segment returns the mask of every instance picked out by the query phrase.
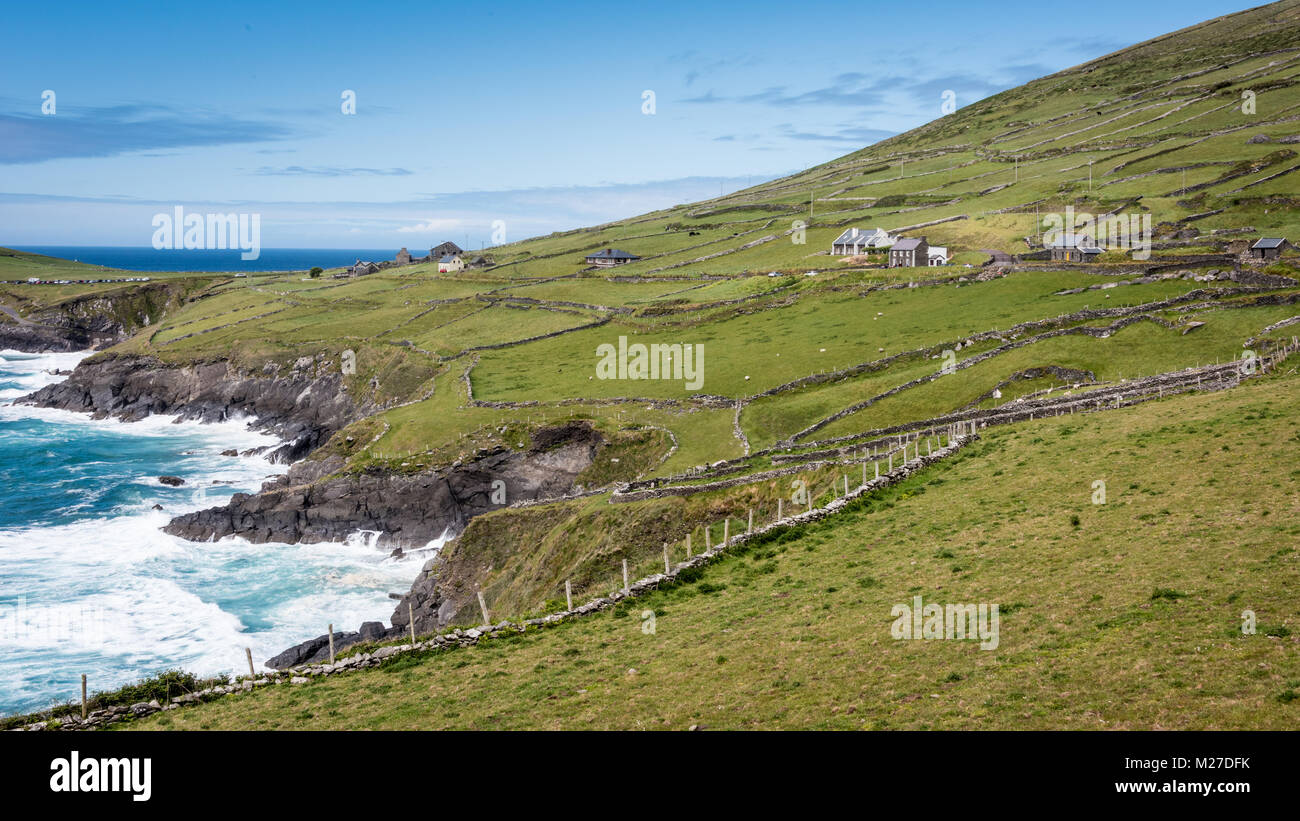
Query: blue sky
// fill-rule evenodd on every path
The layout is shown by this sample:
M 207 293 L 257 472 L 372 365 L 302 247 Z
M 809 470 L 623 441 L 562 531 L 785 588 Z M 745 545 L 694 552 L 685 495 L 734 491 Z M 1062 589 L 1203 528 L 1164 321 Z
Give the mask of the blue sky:
M 828 160 L 940 116 L 943 91 L 953 90 L 958 106 L 1154 36 L 1247 7 L 1238 0 L 1094 0 L 1085 4 L 919 2 L 909 3 L 430 3 L 22 3 L 5 9 L 5 49 L 0 52 L 0 245 L 149 245 L 152 216 L 180 204 L 188 210 L 260 212 L 264 247 L 426 248 L 447 238 L 474 248 L 490 243 L 493 220 L 504 220 L 507 240 L 616 219 L 733 190 Z M 356 94 L 356 114 L 341 113 L 343 91 Z M 55 114 L 42 114 L 42 92 L 54 91 Z M 654 92 L 654 114 L 643 113 L 646 90 Z

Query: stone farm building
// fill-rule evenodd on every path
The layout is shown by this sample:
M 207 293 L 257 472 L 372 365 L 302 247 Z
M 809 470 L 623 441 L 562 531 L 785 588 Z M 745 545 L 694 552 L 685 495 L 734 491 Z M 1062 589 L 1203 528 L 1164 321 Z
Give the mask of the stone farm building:
M 457 272 L 465 269 L 465 264 L 462 257 L 458 254 L 447 254 L 438 259 L 438 273 L 444 273 Z
M 355 264 L 346 270 L 347 275 L 358 276 L 372 274 L 377 272 L 381 269 L 378 264 L 366 261 L 356 260 Z
M 893 244 L 895 240 L 885 230 L 878 228 L 867 229 L 849 228 L 833 241 L 831 253 L 837 256 L 854 256 L 866 253 L 872 249 L 885 248 Z
M 1249 247 L 1249 258 L 1262 260 L 1277 259 L 1283 251 L 1291 247 L 1290 243 L 1284 238 L 1269 238 L 1265 237 L 1258 240 Z
M 586 256 L 585 261 L 588 265 L 599 267 L 611 267 L 632 262 L 640 259 L 640 257 L 618 249 L 606 248 Z
M 395 258 L 395 263 L 398 265 L 407 265 L 412 263 L 412 256 L 406 248 L 402 247 L 397 254 Z
M 1091 237 L 1086 234 L 1062 233 L 1048 244 L 1051 260 L 1069 262 L 1094 262 L 1103 251 L 1094 241 Z
M 930 264 L 928 254 L 929 247 L 925 237 L 918 238 L 900 238 L 889 248 L 889 267 L 926 267 Z

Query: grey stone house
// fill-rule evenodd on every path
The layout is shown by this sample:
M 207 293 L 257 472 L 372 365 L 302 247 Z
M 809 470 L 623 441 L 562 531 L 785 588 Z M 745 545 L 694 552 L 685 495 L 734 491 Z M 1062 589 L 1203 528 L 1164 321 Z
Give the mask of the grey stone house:
M 1267 260 L 1279 258 L 1282 252 L 1292 247 L 1286 238 L 1261 238 L 1250 246 L 1249 253 L 1251 259 Z
M 928 251 L 929 247 L 925 237 L 918 238 L 900 238 L 889 248 L 889 267 L 929 267 Z

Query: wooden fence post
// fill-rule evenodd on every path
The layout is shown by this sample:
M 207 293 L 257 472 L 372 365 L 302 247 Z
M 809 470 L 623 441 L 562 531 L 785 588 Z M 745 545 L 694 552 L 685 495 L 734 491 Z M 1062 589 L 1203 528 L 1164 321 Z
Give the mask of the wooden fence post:
M 490 626 L 490 619 L 484 596 L 480 589 L 477 593 L 478 602 L 480 605 L 481 612 L 483 619 L 483 626 Z
M 752 533 L 753 529 L 753 508 L 750 508 L 748 511 L 747 533 Z
M 629 594 L 628 571 L 627 561 L 625 557 L 622 561 L 622 567 L 623 589 L 624 594 Z
M 668 543 L 664 541 L 663 546 L 663 553 L 665 568 L 665 573 L 666 575 L 671 573 L 671 568 L 669 556 Z
M 778 504 L 777 519 L 778 521 L 784 518 L 783 513 L 783 497 L 778 497 Z
M 686 537 L 686 556 L 689 560 L 692 554 L 692 534 L 688 533 Z
M 729 543 L 729 516 L 724 519 L 724 526 L 723 541 L 721 546 L 725 549 Z
M 330 661 L 331 667 L 335 662 L 335 650 L 334 633 L 332 623 L 328 625 L 329 643 Z
M 568 612 L 573 610 L 571 588 L 571 580 L 566 579 L 565 583 L 566 603 Z
M 413 614 L 413 603 L 408 599 L 408 618 L 412 647 L 416 644 L 415 624 Z
M 87 676 L 83 673 L 81 676 L 81 707 L 82 719 L 85 720 L 88 716 L 87 687 Z
M 246 647 L 246 656 L 250 672 L 250 677 L 256 678 L 256 675 L 253 661 L 251 653 L 251 648 Z

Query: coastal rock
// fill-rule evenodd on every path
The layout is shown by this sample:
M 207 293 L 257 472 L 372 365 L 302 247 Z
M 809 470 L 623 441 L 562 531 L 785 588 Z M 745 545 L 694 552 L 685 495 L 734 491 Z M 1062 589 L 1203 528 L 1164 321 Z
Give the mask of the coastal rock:
M 498 450 L 454 468 L 409 476 L 369 475 L 328 478 L 313 484 L 277 486 L 253 496 L 237 493 L 227 506 L 177 517 L 165 531 L 197 542 L 234 533 L 254 541 L 337 541 L 360 529 L 382 531 L 380 543 L 419 549 L 445 532 L 460 532 L 472 517 L 503 506 L 492 501 L 494 480 L 505 481 L 507 502 L 556 497 L 571 491 L 578 475 L 593 463 L 603 439 L 587 422 L 577 422 L 540 430 L 534 436 L 533 448 L 526 452 Z M 361 641 L 377 641 L 409 634 L 410 615 L 414 614 L 416 633 L 429 634 L 450 623 L 462 608 L 478 606 L 463 577 L 469 568 L 439 567 L 436 557 L 427 561 L 408 593 L 401 598 L 391 618 L 391 629 L 377 622 L 364 624 L 357 633 L 335 634 L 336 651 Z M 327 634 L 292 647 L 266 662 L 267 668 L 278 669 L 329 659 Z M 310 466 L 311 460 L 291 468 L 291 479 L 331 474 L 337 465 Z
M 271 378 L 240 372 L 228 362 L 208 362 L 182 366 L 169 365 L 154 357 L 122 354 L 105 354 L 80 363 L 68 380 L 46 387 L 16 402 L 88 413 L 95 418 L 111 417 L 133 422 L 154 414 L 170 414 L 186 420 L 220 422 L 243 416 L 255 417 L 259 429 L 289 441 L 273 451 L 269 458 L 276 462 L 292 462 L 304 457 L 341 427 L 377 409 L 371 403 L 357 404 L 346 391 L 340 373 L 326 372 L 316 377 L 303 373 Z
M 158 281 L 122 289 L 116 292 L 74 297 L 58 304 L 23 316 L 10 315 L 11 321 L 0 322 L 0 348 L 29 352 L 67 352 L 106 347 L 125 340 L 138 329 L 160 318 L 168 310 L 182 303 L 189 286 L 179 281 Z M 1 256 L 13 253 L 0 251 Z
M 185 484 L 185 480 L 179 477 L 171 475 L 164 475 L 159 477 L 158 481 L 162 484 L 174 487 L 180 486 Z
M 379 547 L 420 549 L 446 532 L 460 532 L 472 517 L 504 506 L 493 501 L 493 482 L 503 481 L 506 503 L 559 496 L 570 491 L 577 476 L 591 464 L 602 438 L 587 424 L 540 430 L 533 449 L 524 453 L 501 448 L 454 468 L 401 475 L 387 473 L 331 476 L 342 464 L 338 459 L 310 460 L 294 465 L 285 479 L 269 483 L 257 494 L 234 494 L 226 505 L 179 516 L 164 529 L 169 534 L 198 542 L 235 534 L 252 542 L 312 543 L 343 540 L 357 531 L 380 531 Z

